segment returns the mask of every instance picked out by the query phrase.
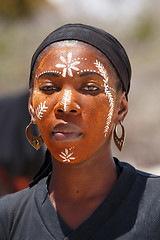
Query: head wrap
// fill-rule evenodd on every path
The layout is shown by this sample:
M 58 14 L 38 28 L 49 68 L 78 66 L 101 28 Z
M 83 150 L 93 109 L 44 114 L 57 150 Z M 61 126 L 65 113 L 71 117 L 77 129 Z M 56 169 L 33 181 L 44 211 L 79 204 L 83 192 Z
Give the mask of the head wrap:
M 46 47 L 55 42 L 66 40 L 76 40 L 84 42 L 89 44 L 93 46 L 99 50 L 106 55 L 111 62 L 115 69 L 122 83 L 123 87 L 126 92 L 126 97 L 127 95 L 130 87 L 131 69 L 130 61 L 129 60 L 125 50 L 122 45 L 118 42 L 118 40 L 108 33 L 98 28 L 93 27 L 88 25 L 80 24 L 66 24 L 57 29 L 49 34 L 43 41 L 37 49 L 34 54 L 32 58 L 31 64 L 30 79 L 30 88 L 32 84 L 32 74 L 34 67 L 34 65 L 38 56 Z

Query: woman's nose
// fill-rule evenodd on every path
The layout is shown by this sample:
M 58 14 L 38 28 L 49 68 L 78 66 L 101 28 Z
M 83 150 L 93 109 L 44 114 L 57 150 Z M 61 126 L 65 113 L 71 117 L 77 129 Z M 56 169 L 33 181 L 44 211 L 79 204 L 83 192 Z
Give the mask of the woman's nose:
M 54 108 L 55 114 L 64 113 L 71 113 L 76 115 L 80 113 L 80 106 L 73 100 L 75 100 L 74 98 L 71 90 L 64 90 L 64 91 L 61 97 Z

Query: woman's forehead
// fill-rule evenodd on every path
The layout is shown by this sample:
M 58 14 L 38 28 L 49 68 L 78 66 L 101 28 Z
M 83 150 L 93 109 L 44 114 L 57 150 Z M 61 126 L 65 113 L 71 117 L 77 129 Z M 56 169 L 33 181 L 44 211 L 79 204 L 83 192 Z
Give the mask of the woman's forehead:
M 49 46 L 45 51 L 38 62 L 36 70 L 36 77 L 37 79 L 48 72 L 53 72 L 60 75 L 64 77 L 68 76 L 75 76 L 75 74 L 80 76 L 84 74 L 88 76 L 89 73 L 98 73 L 104 79 L 104 71 L 106 72 L 110 80 L 113 79 L 117 82 L 117 75 L 114 68 L 111 63 L 106 56 L 94 47 L 88 44 L 82 42 L 76 41 L 64 41 L 62 42 L 57 42 Z
M 93 63 L 94 60 L 96 59 L 100 61 L 109 67 L 111 65 L 112 65 L 108 58 L 100 51 L 91 45 L 86 43 L 74 40 L 66 40 L 64 41 L 56 42 L 48 46 L 41 54 L 40 58 L 38 62 L 44 61 L 42 62 L 44 62 L 51 58 L 56 61 L 57 59 L 58 61 L 59 57 L 64 57 L 61 55 L 68 55 L 69 52 L 71 56 L 72 54 L 72 59 L 69 60 L 73 61 L 75 56 L 76 57 L 75 61 L 78 57 L 79 59 L 80 60 L 87 60 L 87 57 L 90 62 L 88 63 Z M 90 57 L 91 59 L 92 57 L 93 61 L 91 61 Z M 55 60 L 54 58 L 55 56 Z

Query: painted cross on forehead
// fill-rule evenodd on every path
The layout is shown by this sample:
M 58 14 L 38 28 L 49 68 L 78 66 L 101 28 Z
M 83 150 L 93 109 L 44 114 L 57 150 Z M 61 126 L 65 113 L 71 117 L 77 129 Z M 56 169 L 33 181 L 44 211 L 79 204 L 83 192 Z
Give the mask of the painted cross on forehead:
M 42 75 L 45 73 L 51 73 L 51 72 L 60 74 L 64 78 L 68 76 L 73 77 L 73 71 L 75 71 L 78 75 L 84 72 L 96 72 L 100 74 L 103 78 L 104 90 L 107 97 L 108 97 L 109 103 L 110 108 L 105 127 L 104 132 L 106 138 L 106 136 L 110 126 L 111 121 L 113 116 L 114 106 L 114 101 L 112 93 L 112 91 L 115 92 L 115 90 L 109 86 L 109 79 L 108 74 L 105 68 L 101 62 L 97 60 L 94 63 L 95 67 L 96 65 L 97 70 L 93 69 L 87 69 L 89 68 L 84 69 L 80 69 L 76 66 L 78 65 L 83 61 L 87 61 L 87 58 L 80 57 L 72 59 L 72 54 L 70 51 L 67 55 L 67 59 L 60 55 L 60 59 L 62 63 L 55 64 L 56 70 L 46 71 L 41 73 L 37 76 L 36 77 L 37 79 Z M 65 113 L 71 101 L 71 97 L 72 93 L 71 90 L 64 90 L 64 95 L 62 99 L 61 104 L 64 109 Z M 45 105 L 46 102 L 42 103 L 37 107 L 36 112 L 38 118 L 40 119 L 43 117 L 43 113 L 46 112 L 47 107 Z M 62 71 L 58 71 L 59 67 Z

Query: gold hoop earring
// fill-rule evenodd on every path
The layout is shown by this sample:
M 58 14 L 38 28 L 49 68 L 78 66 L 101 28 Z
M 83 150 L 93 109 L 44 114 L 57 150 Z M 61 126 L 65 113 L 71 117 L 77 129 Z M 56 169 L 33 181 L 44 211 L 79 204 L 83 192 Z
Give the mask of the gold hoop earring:
M 36 150 L 40 149 L 40 148 L 43 144 L 44 142 L 40 134 L 40 136 L 33 136 L 31 132 L 31 127 L 33 123 L 31 120 L 30 124 L 26 127 L 26 137 L 29 142 Z
M 121 121 L 120 124 L 117 125 L 116 123 L 113 134 L 115 144 L 119 150 L 120 152 L 122 149 L 124 144 L 125 138 L 125 130 L 122 124 L 121 125 Z M 117 126 L 120 125 L 122 129 L 122 134 L 120 138 L 117 136 Z

